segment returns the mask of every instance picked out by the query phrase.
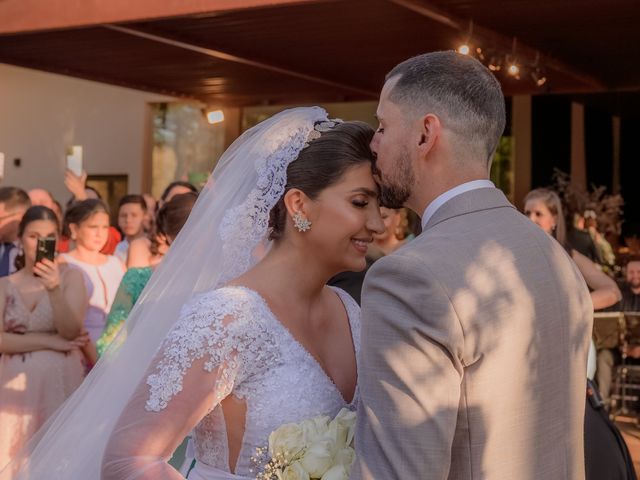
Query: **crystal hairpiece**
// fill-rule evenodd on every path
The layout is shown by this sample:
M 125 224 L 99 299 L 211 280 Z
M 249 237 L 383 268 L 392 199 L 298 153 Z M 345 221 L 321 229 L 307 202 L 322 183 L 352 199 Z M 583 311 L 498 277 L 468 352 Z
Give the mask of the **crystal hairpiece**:
M 336 118 L 331 120 L 316 122 L 313 129 L 309 134 L 306 141 L 305 146 L 306 148 L 314 140 L 318 138 L 324 133 L 331 130 L 340 123 L 343 123 L 343 120 Z

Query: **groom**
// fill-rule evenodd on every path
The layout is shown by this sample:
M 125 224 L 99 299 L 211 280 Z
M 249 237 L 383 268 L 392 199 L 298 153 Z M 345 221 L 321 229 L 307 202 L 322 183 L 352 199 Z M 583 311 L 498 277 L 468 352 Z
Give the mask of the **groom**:
M 587 349 L 592 327 L 592 306 L 586 284 L 561 245 L 518 212 L 488 179 L 489 164 L 505 125 L 505 106 L 500 84 L 479 61 L 453 52 L 434 52 L 409 59 L 395 67 L 387 76 L 377 110 L 380 126 L 371 144 L 377 156 L 383 203 L 392 207 L 406 206 L 422 216 L 423 233 L 397 252 L 376 262 L 369 272 L 363 290 L 362 352 L 360 370 L 361 399 L 356 439 L 357 459 L 352 479 L 401 480 L 429 479 L 570 480 L 584 479 L 583 430 Z

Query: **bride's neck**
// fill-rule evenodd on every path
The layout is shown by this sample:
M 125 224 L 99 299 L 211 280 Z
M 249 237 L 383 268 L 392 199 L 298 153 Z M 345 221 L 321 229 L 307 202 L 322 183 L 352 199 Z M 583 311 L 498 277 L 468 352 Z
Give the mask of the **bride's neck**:
M 268 286 L 270 290 L 285 292 L 289 295 L 294 295 L 298 298 L 313 298 L 320 295 L 326 283 L 332 275 L 325 267 L 315 260 L 314 256 L 308 255 L 295 248 L 287 248 L 287 245 L 274 245 L 264 258 L 248 273 L 251 279 Z

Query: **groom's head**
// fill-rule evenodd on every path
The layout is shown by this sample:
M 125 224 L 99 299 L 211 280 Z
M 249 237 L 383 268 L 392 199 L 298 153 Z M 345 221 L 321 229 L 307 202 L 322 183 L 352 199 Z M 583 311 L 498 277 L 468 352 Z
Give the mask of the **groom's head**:
M 377 113 L 380 125 L 371 145 L 377 156 L 377 163 L 382 184 L 382 201 L 393 208 L 406 204 L 415 210 L 421 208 L 418 192 L 424 192 L 428 201 L 429 194 L 450 188 L 453 184 L 483 176 L 487 177 L 491 159 L 505 126 L 505 106 L 500 84 L 489 70 L 476 60 L 452 51 L 441 51 L 417 56 L 404 61 L 389 72 L 382 91 Z

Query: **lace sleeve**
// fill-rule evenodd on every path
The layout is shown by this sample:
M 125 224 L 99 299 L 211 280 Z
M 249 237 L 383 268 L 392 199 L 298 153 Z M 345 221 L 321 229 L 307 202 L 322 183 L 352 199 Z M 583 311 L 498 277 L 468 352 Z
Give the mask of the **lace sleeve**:
M 166 462 L 185 436 L 225 397 L 238 385 L 261 368 L 266 368 L 275 357 L 275 343 L 250 299 L 240 291 L 222 289 L 196 297 L 183 308 L 180 319 L 167 336 L 152 365 L 145 383 L 141 383 L 116 425 L 107 446 L 102 471 L 103 479 L 142 478 L 181 478 Z

